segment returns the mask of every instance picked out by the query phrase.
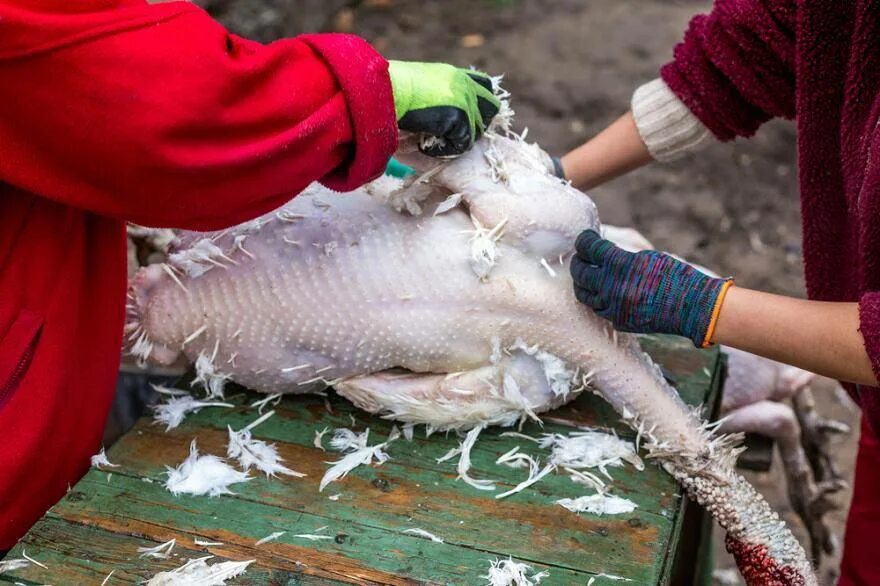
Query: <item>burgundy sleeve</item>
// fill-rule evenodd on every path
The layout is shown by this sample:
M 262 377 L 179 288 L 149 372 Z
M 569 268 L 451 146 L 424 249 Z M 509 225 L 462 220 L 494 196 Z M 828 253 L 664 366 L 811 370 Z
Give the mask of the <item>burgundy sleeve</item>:
M 52 35 L 19 36 L 19 46 L 5 52 L 0 40 L 0 179 L 28 191 L 97 213 L 147 225 L 207 230 L 216 229 L 254 217 L 286 202 L 313 181 L 319 180 L 335 190 L 349 190 L 379 175 L 396 147 L 397 133 L 387 62 L 362 39 L 349 35 L 312 35 L 263 45 L 231 35 L 203 11 L 185 2 L 152 5 L 131 2 L 100 12 L 73 15 L 11 14 L 20 20 L 49 19 L 42 28 L 31 22 L 37 32 L 56 26 Z
M 866 350 L 872 365 L 873 371 L 879 382 L 880 380 L 880 292 L 867 292 L 862 295 L 859 304 L 859 313 L 860 325 L 859 330 L 863 337 Z
M 793 118 L 795 114 L 795 77 L 794 72 L 795 50 L 795 3 L 791 0 L 717 0 L 709 15 L 699 15 L 693 18 L 683 40 L 674 50 L 674 60 L 661 68 L 661 77 L 701 122 L 720 140 L 731 140 L 738 136 L 752 136 L 763 122 L 775 117 Z

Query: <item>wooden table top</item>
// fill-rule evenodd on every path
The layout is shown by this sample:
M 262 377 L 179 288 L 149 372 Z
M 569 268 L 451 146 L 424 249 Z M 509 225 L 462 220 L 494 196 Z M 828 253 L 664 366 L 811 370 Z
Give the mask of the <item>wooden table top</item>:
M 327 428 L 371 429 L 369 446 L 386 439 L 392 423 L 363 413 L 333 395 L 329 414 L 321 397 L 288 397 L 275 407 L 276 415 L 253 430 L 254 437 L 275 443 L 288 466 L 308 476 L 267 478 L 252 471 L 253 480 L 230 487 L 236 494 L 216 497 L 173 495 L 164 488 L 165 465 L 176 466 L 187 457 L 191 440 L 196 437 L 201 452 L 225 457 L 228 425 L 237 431 L 258 417 L 257 411 L 249 406 L 258 396 L 242 393 L 229 398 L 236 408 L 205 408 L 168 433 L 146 417 L 108 451 L 109 460 L 119 466 L 108 471 L 91 469 L 30 531 L 6 559 L 29 555 L 49 568 L 32 566 L 0 575 L 0 582 L 31 584 L 99 584 L 112 572 L 107 584 L 142 583 L 159 571 L 177 568 L 191 558 L 213 555 L 212 563 L 227 560 L 257 560 L 229 584 L 483 584 L 491 559 L 512 557 L 550 573 L 541 585 L 585 584 L 595 576 L 594 586 L 625 583 L 602 578 L 601 574 L 624 577 L 639 585 L 668 583 L 678 544 L 684 500 L 676 483 L 652 461 L 639 473 L 631 465 L 609 469 L 614 479 L 610 492 L 639 504 L 633 513 L 610 516 L 573 513 L 554 503 L 557 499 L 590 494 L 593 490 L 573 482 L 564 474 L 551 474 L 530 488 L 499 501 L 493 496 L 525 480 L 527 471 L 494 464 L 498 457 L 515 446 L 544 460 L 550 452 L 522 439 L 500 436 L 504 429 L 485 429 L 473 450 L 471 476 L 496 480 L 497 492 L 480 491 L 456 479 L 457 457 L 439 464 L 435 460 L 460 443 L 455 434 L 424 437 L 424 428 L 417 428 L 413 442 L 398 439 L 387 450 L 392 459 L 380 466 L 361 466 L 319 494 L 318 485 L 330 462 L 340 454 L 314 447 L 315 432 Z M 717 350 L 698 351 L 685 341 L 659 336 L 644 338 L 643 344 L 690 405 L 714 405 L 719 392 L 721 361 Z M 544 416 L 544 428 L 529 422 L 521 431 L 528 435 L 571 432 L 573 426 L 609 427 L 625 438 L 634 435 L 600 397 L 586 393 L 572 403 Z M 178 540 L 168 560 L 138 557 L 137 547 L 153 546 L 172 539 Z M 446 540 L 441 544 L 402 531 L 419 527 Z M 312 542 L 294 535 L 321 531 L 334 539 Z M 287 532 L 276 540 L 255 546 L 259 539 L 280 531 Z M 224 545 L 197 546 L 196 538 Z

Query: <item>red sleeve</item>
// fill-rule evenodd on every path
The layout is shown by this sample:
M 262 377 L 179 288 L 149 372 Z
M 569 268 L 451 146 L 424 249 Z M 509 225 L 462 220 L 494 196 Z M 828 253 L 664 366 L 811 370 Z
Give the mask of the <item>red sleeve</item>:
M 860 325 L 859 330 L 863 337 L 866 350 L 872 365 L 875 376 L 880 382 L 880 292 L 867 292 L 862 295 L 859 305 L 859 311 Z
M 362 39 L 348 35 L 310 35 L 264 45 L 230 35 L 204 12 L 186 1 L 152 5 L 128 1 L 94 12 L 59 7 L 55 13 L 27 12 L 0 0 L 0 179 L 37 194 L 81 208 L 141 224 L 205 230 L 219 228 L 248 219 L 280 205 L 317 179 L 342 192 L 380 175 L 398 140 L 387 62 Z
M 717 0 L 709 15 L 698 15 L 691 22 L 683 41 L 675 48 L 673 61 L 662 68 L 661 76 L 672 90 L 716 137 L 722 140 L 732 140 L 736 136 L 752 136 L 760 125 L 773 117 L 793 118 L 795 114 L 794 62 L 795 58 L 795 3 L 791 0 Z

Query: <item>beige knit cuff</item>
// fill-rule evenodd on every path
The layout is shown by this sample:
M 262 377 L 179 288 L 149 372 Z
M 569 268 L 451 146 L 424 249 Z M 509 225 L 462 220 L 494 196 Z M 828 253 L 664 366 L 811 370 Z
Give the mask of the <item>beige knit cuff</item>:
M 696 151 L 715 140 L 714 136 L 693 114 L 687 107 L 672 91 L 662 79 L 658 78 L 637 88 L 633 94 L 631 107 L 637 129 L 651 156 L 657 161 L 666 162 L 675 160 L 690 152 Z

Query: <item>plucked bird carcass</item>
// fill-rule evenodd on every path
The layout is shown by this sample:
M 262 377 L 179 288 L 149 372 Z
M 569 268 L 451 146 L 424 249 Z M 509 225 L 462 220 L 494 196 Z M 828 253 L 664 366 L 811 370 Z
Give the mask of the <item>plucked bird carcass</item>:
M 609 323 L 575 301 L 567 266 L 576 235 L 585 228 L 600 228 L 595 207 L 588 198 L 548 172 L 544 153 L 518 138 L 488 134 L 466 155 L 442 163 L 416 155 L 407 160 L 419 174 L 406 184 L 386 177 L 349 194 L 335 194 L 315 184 L 278 211 L 220 233 L 182 235 L 167 264 L 143 268 L 132 281 L 129 332 L 133 351 L 145 359 L 169 363 L 182 352 L 195 364 L 198 376 L 208 389 L 218 393 L 227 379 L 267 393 L 311 392 L 329 385 L 365 410 L 437 429 L 466 429 L 489 424 L 509 425 L 562 404 L 588 388 L 601 394 L 646 440 L 644 446 L 728 531 L 728 544 L 750 584 L 816 583 L 803 549 L 759 494 L 735 470 L 734 438 L 718 435 L 687 407 L 631 335 L 618 334 Z

